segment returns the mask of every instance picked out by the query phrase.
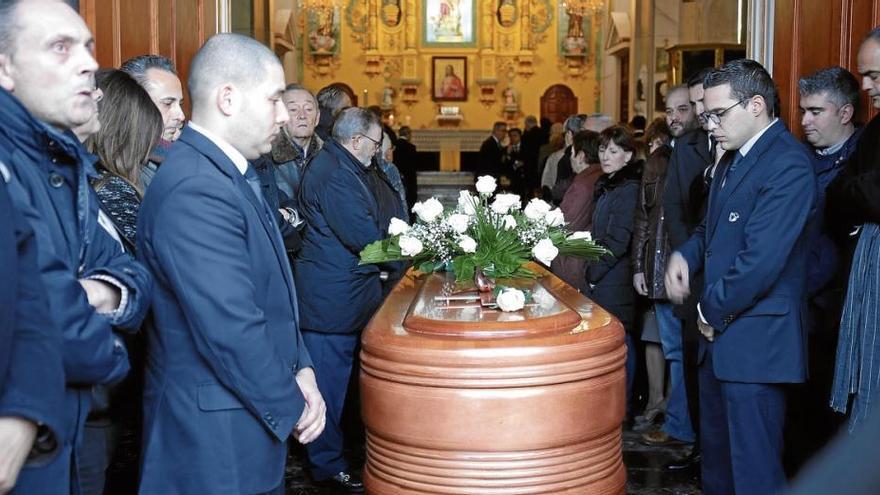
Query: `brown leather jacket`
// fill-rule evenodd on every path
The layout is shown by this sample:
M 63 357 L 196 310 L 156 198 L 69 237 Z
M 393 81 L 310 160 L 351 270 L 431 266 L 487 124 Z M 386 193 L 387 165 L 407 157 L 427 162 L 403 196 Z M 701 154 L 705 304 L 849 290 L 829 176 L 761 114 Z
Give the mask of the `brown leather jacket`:
M 632 245 L 632 258 L 633 273 L 644 273 L 649 299 L 667 299 L 664 280 L 667 259 L 670 253 L 667 235 L 665 228 L 665 218 L 663 204 L 667 167 L 673 148 L 663 145 L 652 153 L 645 164 L 641 183 L 636 211 Z

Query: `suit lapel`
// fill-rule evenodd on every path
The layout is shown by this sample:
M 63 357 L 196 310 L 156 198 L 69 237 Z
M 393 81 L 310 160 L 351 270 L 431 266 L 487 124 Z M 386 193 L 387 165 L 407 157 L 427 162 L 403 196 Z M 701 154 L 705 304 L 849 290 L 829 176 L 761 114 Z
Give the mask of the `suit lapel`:
M 210 140 L 198 132 L 186 127 L 180 136 L 179 140 L 188 144 L 211 160 L 222 173 L 229 176 L 235 186 L 251 205 L 254 209 L 264 229 L 270 240 L 278 262 L 286 276 L 283 277 L 287 286 L 292 299 L 295 304 L 296 298 L 295 289 L 292 283 L 292 276 L 287 271 L 289 266 L 281 237 L 272 211 L 264 205 L 262 199 L 257 197 L 245 178 L 227 155 Z
M 736 154 L 726 153 L 724 159 L 726 163 L 724 168 L 717 170 L 713 183 L 717 199 L 713 200 L 715 207 L 712 218 L 714 222 L 712 232 L 720 219 L 719 215 L 723 207 L 751 171 L 761 159 L 763 154 L 767 151 L 776 138 L 783 129 L 781 121 L 777 121 L 757 141 L 746 156 L 741 159 L 734 170 L 728 174 L 725 181 L 723 177 Z M 724 187 L 721 187 L 721 182 L 725 182 Z

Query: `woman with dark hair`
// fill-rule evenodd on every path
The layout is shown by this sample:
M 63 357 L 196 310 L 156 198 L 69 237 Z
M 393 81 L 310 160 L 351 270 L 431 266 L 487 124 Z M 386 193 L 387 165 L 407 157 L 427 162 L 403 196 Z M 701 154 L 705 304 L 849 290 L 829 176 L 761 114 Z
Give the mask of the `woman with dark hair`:
M 125 250 L 134 256 L 136 224 L 143 192 L 140 183 L 140 172 L 163 129 L 163 118 L 147 93 L 130 75 L 118 70 L 99 71 L 96 77 L 97 86 L 104 96 L 98 103 L 100 129 L 88 137 L 84 143 L 87 149 L 99 158 L 96 168 L 99 175 L 90 181 L 104 211 L 112 223 L 104 227 L 115 230 Z M 140 449 L 141 397 L 142 393 L 143 347 L 141 334 L 128 334 L 123 336 L 131 361 L 131 371 L 126 379 L 112 389 L 101 387 L 93 387 L 93 406 L 86 423 L 84 447 L 101 453 L 93 457 L 102 461 L 80 467 L 81 488 L 84 494 L 136 492 L 138 457 Z
M 599 163 L 598 153 L 599 143 L 599 132 L 584 130 L 575 134 L 572 145 L 571 160 L 572 171 L 575 175 L 562 200 L 560 207 L 569 228 L 573 231 L 589 231 L 592 227 L 594 204 L 594 190 L 596 182 L 602 173 Z M 586 261 L 581 258 L 566 256 L 558 256 L 553 262 L 551 266 L 554 273 L 566 282 L 585 293 L 588 289 L 584 275 Z
M 140 172 L 154 145 L 161 135 L 163 123 L 161 114 L 146 92 L 130 75 L 118 70 L 111 70 L 97 74 L 97 86 L 103 93 L 103 98 L 99 103 L 100 129 L 85 141 L 86 149 L 98 156 L 97 170 L 100 176 L 92 181 L 92 186 L 100 200 L 103 210 L 109 215 L 129 252 L 134 252 L 137 215 L 143 192 L 140 182 Z
M 634 329 L 635 305 L 635 293 L 632 283 L 632 269 L 630 261 L 630 249 L 634 225 L 634 219 L 640 185 L 641 163 L 636 158 L 637 143 L 628 127 L 618 125 L 606 129 L 599 135 L 599 158 L 602 174 L 595 185 L 592 233 L 594 241 L 610 250 L 610 254 L 587 265 L 586 278 L 588 285 L 588 296 L 619 319 L 625 328 L 628 349 L 627 362 L 627 396 L 629 405 L 636 362 L 635 350 L 631 336 Z

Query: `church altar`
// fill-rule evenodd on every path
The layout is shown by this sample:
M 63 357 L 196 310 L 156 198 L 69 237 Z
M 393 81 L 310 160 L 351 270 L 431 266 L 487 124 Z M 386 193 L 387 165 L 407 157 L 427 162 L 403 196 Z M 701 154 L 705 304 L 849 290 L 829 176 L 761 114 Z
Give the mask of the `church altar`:
M 542 278 L 504 281 L 498 283 L 532 290 L 533 301 L 520 312 L 499 312 L 461 299 L 451 273 L 415 276 L 411 270 L 395 288 L 365 330 L 362 339 L 360 382 L 363 420 L 367 431 L 367 459 L 363 474 L 368 493 L 378 495 L 468 494 L 473 495 L 555 494 L 624 494 L 626 476 L 622 458 L 621 425 L 625 412 L 624 330 L 616 318 L 538 265 L 530 265 Z

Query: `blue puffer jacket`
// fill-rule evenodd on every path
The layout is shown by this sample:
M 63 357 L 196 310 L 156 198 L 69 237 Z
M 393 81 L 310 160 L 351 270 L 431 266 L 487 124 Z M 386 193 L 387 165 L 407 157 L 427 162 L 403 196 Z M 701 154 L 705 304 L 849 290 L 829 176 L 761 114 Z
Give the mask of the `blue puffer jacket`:
M 62 356 L 67 387 L 65 396 L 61 454 L 47 465 L 23 471 L 16 489 L 22 493 L 78 493 L 76 469 L 84 424 L 90 408 L 91 389 L 95 385 L 113 384 L 124 378 L 129 368 L 127 351 L 113 329 L 137 329 L 149 308 L 152 281 L 145 268 L 123 251 L 121 243 L 111 236 L 112 225 L 106 217 L 99 223 L 99 203 L 88 183 L 89 177 L 95 176 L 94 158 L 86 153 L 71 132 L 63 133 L 37 120 L 8 92 L 0 90 L 0 110 L 5 119 L 0 131 L 0 160 L 8 166 L 12 175 L 9 190 L 14 206 L 25 214 L 35 233 L 38 264 L 42 281 L 48 296 L 52 319 L 63 340 Z M 98 314 L 90 304 L 78 280 L 98 276 L 110 277 L 127 288 L 127 302 L 122 310 L 109 315 Z

